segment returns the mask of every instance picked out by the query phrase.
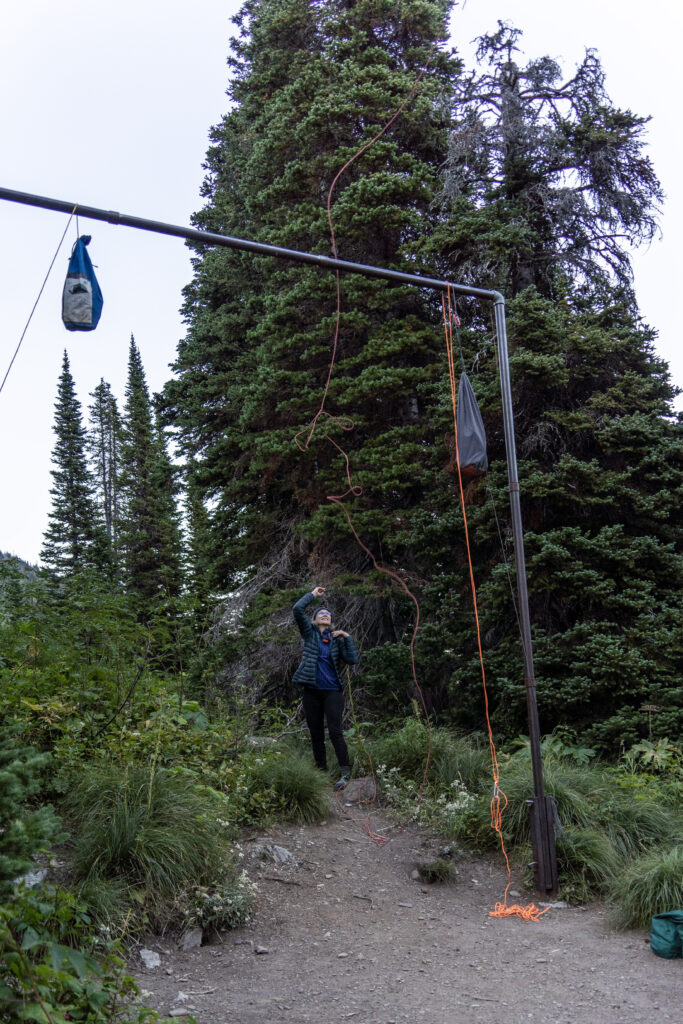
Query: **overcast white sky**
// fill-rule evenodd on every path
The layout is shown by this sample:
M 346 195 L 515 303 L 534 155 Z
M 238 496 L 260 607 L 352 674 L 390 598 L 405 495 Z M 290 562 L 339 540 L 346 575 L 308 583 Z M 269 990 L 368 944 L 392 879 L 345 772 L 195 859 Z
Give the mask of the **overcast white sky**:
M 227 51 L 236 0 L 61 0 L 27 0 L 4 9 L 0 54 L 0 186 L 185 225 L 198 206 L 209 129 L 226 111 Z M 60 323 L 61 288 L 76 227 L 69 234 L 0 399 L 0 548 L 36 562 L 50 506 L 53 405 L 65 346 L 85 414 L 91 392 L 103 376 L 123 398 L 129 335 L 135 333 L 152 391 L 161 389 L 183 328 L 178 313 L 182 288 L 191 277 L 188 253 L 182 241 L 82 219 L 79 231 L 93 234 L 90 250 L 106 300 L 100 326 L 91 334 L 69 334 Z M 453 42 L 467 56 L 473 37 L 494 30 L 499 17 L 523 29 L 526 55 L 550 54 L 570 69 L 582 58 L 584 47 L 595 47 L 603 59 L 610 96 L 616 104 L 653 117 L 649 134 L 651 155 L 668 197 L 662 221 L 663 237 L 635 257 L 636 285 L 644 317 L 660 331 L 658 350 L 670 362 L 674 379 L 683 386 L 683 359 L 673 305 L 680 289 L 683 206 L 677 187 L 683 155 L 680 134 L 681 61 L 679 47 L 681 11 L 667 0 L 653 0 L 647 5 L 630 0 L 577 0 L 562 6 L 543 0 L 470 0 L 452 16 Z M 3 330 L 0 335 L 0 381 L 12 355 L 66 222 L 66 216 L 0 201 L 0 287 Z

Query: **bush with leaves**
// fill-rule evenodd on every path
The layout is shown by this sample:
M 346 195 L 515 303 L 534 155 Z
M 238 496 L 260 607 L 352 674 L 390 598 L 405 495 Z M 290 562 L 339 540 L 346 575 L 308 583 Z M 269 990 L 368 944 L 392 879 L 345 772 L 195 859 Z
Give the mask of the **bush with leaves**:
M 149 926 L 162 928 L 173 922 L 183 923 L 182 895 L 195 886 L 226 889 L 238 876 L 227 838 L 230 827 L 227 802 L 217 791 L 198 785 L 192 775 L 159 767 L 154 764 L 143 766 L 92 765 L 84 771 L 66 801 L 66 813 L 72 829 L 72 863 L 76 878 L 90 887 L 104 883 L 109 896 L 99 907 L 108 928 L 125 912 L 129 931 Z
M 7 1022 L 32 1021 L 42 1024 L 69 1024 L 74 1021 L 90 1024 L 138 1023 L 159 1020 L 156 1012 L 135 1005 L 139 990 L 133 978 L 126 974 L 124 963 L 113 944 L 93 941 L 90 916 L 85 907 L 64 891 L 49 885 L 36 890 L 18 889 L 0 909 L 0 1019 Z
M 22 741 L 20 728 L 0 729 L 0 1017 L 4 1021 L 35 1021 L 39 1024 L 64 1024 L 68 1021 L 87 1021 L 91 1024 L 150 1019 L 150 1010 L 129 1010 L 128 1001 L 138 992 L 133 980 L 126 975 L 122 963 L 109 943 L 95 945 L 91 932 L 91 919 L 85 908 L 71 894 L 49 885 L 29 890 L 18 878 L 35 864 L 34 857 L 62 838 L 59 821 L 49 806 L 29 807 L 26 803 L 37 796 L 48 755 L 38 753 Z
M 680 769 L 680 751 L 670 742 L 640 743 L 626 754 L 617 768 L 596 760 L 594 749 L 575 741 L 565 729 L 542 740 L 545 791 L 555 800 L 563 834 L 556 839 L 561 891 L 565 897 L 578 901 L 610 895 L 615 904 L 614 920 L 629 927 L 643 921 L 648 914 L 642 907 L 668 909 L 675 890 L 674 870 L 683 828 L 676 778 Z M 490 817 L 491 779 L 490 753 L 479 737 L 458 737 L 441 728 L 431 730 L 431 741 L 425 725 L 413 716 L 402 727 L 369 743 L 383 797 L 400 817 L 416 817 L 448 839 L 479 850 L 495 847 L 499 841 Z M 534 795 L 528 738 L 517 740 L 514 752 L 499 751 L 500 784 L 508 801 L 502 823 L 505 846 L 521 864 L 529 861 L 530 825 L 527 800 Z M 431 766 L 420 800 L 419 793 L 428 749 L 431 745 Z M 666 779 L 654 774 L 653 763 L 666 767 Z M 624 877 L 633 878 L 630 897 L 622 881 Z

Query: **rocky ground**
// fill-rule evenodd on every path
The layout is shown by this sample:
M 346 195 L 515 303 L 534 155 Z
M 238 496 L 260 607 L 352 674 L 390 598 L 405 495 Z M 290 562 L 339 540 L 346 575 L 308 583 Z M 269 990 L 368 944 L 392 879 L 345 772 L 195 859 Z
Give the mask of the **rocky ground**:
M 606 929 L 602 906 L 552 908 L 536 922 L 491 918 L 488 913 L 503 894 L 506 878 L 498 859 L 461 860 L 455 884 L 426 885 L 416 876 L 416 867 L 437 857 L 439 846 L 414 829 L 399 830 L 378 811 L 371 814 L 371 829 L 390 841 L 377 846 L 364 831 L 366 816 L 357 806 L 333 799 L 329 821 L 314 826 L 277 828 L 243 843 L 245 867 L 259 889 L 252 923 L 240 930 L 212 937 L 200 947 L 184 951 L 168 938 L 147 937 L 145 945 L 159 965 L 147 969 L 135 950 L 131 968 L 145 993 L 145 1003 L 182 1021 L 190 1013 L 201 1024 L 339 1024 L 394 1024 L 423 1021 L 435 1024 L 645 1024 L 680 1020 L 683 992 L 683 962 L 659 959 L 651 953 L 646 932 L 617 934 Z M 512 902 L 528 902 L 514 878 Z

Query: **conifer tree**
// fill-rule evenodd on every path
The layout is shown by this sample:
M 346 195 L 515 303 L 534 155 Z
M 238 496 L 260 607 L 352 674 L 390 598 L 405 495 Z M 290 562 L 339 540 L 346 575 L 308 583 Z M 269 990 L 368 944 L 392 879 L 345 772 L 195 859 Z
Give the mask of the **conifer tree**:
M 459 63 L 438 50 L 450 4 L 433 0 L 310 4 L 301 0 L 249 0 L 238 19 L 240 35 L 232 50 L 231 110 L 213 132 L 199 227 L 300 249 L 331 251 L 325 208 L 331 182 L 341 166 L 387 122 L 430 61 L 415 97 L 387 132 L 346 171 L 334 192 L 332 212 L 340 257 L 503 289 L 509 297 L 513 381 L 542 722 L 594 729 L 594 738 L 608 747 L 620 730 L 638 731 L 642 701 L 661 706 L 661 729 L 674 722 L 676 585 L 681 564 L 673 495 L 680 484 L 680 436 L 670 417 L 671 384 L 634 303 L 624 239 L 636 243 L 652 236 L 661 190 L 643 147 L 644 119 L 609 104 L 598 59 L 590 53 L 572 81 L 562 83 L 555 62 L 515 63 L 516 32 L 503 28 L 481 42 L 478 69 L 462 80 Z M 318 409 L 330 362 L 336 303 L 334 280 L 318 271 L 223 250 L 199 250 L 186 296 L 187 336 L 179 347 L 175 380 L 165 389 L 166 414 L 178 428 L 193 489 L 210 513 L 212 584 L 233 589 L 248 576 L 246 625 L 259 625 L 258 635 L 247 629 L 233 652 L 273 687 L 284 677 L 280 633 L 269 646 L 264 612 L 281 610 L 312 581 L 339 585 L 334 611 L 356 617 L 351 625 L 364 643 L 364 685 L 379 701 L 411 689 L 407 645 L 413 608 L 371 570 L 340 512 L 326 497 L 346 491 L 343 456 L 318 432 L 303 454 L 292 443 Z M 344 276 L 339 351 L 325 410 L 355 423 L 325 421 L 329 435 L 349 452 L 353 479 L 365 492 L 344 498 L 361 538 L 385 565 L 401 572 L 420 594 L 423 611 L 418 657 L 431 707 L 472 728 L 482 722 L 481 690 L 452 444 L 452 425 L 438 301 L 415 290 Z M 526 728 L 518 633 L 486 484 L 467 489 L 493 710 L 500 727 L 514 733 Z M 490 489 L 497 503 L 509 558 L 505 464 L 495 354 L 485 310 L 464 302 L 463 361 L 472 374 L 489 429 Z
M 330 185 L 341 166 L 385 124 L 424 74 L 414 97 L 388 131 L 339 179 L 331 207 L 340 257 L 412 270 L 423 267 L 413 245 L 432 225 L 437 172 L 446 155 L 445 103 L 458 64 L 438 48 L 446 33 L 447 0 L 308 4 L 305 0 L 266 0 L 245 5 L 239 18 L 240 37 L 233 46 L 231 96 L 234 106 L 215 130 L 207 162 L 206 207 L 195 219 L 200 226 L 300 249 L 330 252 L 326 207 Z M 319 407 L 331 357 L 336 302 L 334 278 L 319 271 L 219 250 L 198 253 L 194 281 L 187 290 L 188 336 L 178 349 L 177 378 L 166 390 L 167 402 L 190 464 L 193 481 L 211 509 L 214 583 L 233 587 L 245 571 L 269 565 L 269 586 L 302 587 L 315 569 L 329 580 L 348 570 L 349 579 L 377 589 L 378 614 L 365 624 L 374 641 L 394 637 L 385 581 L 369 582 L 367 558 L 356 544 L 341 513 L 325 497 L 346 490 L 343 458 L 319 430 L 307 452 L 300 452 L 293 441 Z M 421 391 L 442 372 L 437 301 L 412 289 L 347 276 L 342 281 L 342 314 L 337 364 L 331 381 L 326 411 L 354 418 L 355 430 L 347 436 L 339 423 L 327 421 L 328 432 L 350 450 L 355 481 L 366 489 L 354 504 L 354 523 L 379 556 L 392 563 L 398 556 L 415 566 L 410 546 L 411 515 L 420 508 L 432 469 L 423 453 L 429 415 Z
M 185 550 L 186 564 L 185 573 L 186 585 L 195 609 L 197 624 L 200 629 L 207 627 L 207 614 L 211 614 L 212 610 L 209 606 L 213 574 L 211 570 L 211 534 L 210 517 L 197 485 L 192 481 L 186 492 L 185 506 L 186 536 Z M 194 473 L 188 473 L 190 480 L 194 481 L 195 477 Z
M 654 353 L 655 333 L 642 322 L 633 293 L 627 244 L 652 237 L 661 190 L 642 143 L 643 118 L 614 108 L 607 99 L 598 57 L 590 52 L 572 79 L 562 83 L 558 66 L 547 57 L 520 67 L 513 53 L 520 33 L 501 25 L 498 32 L 480 40 L 478 66 L 456 95 L 453 141 L 445 188 L 448 217 L 429 245 L 446 253 L 445 276 L 476 277 L 480 285 L 505 289 L 514 297 L 508 308 L 513 391 L 542 727 L 569 724 L 609 750 L 644 733 L 648 719 L 641 706 L 657 706 L 656 726 L 661 736 L 680 729 L 680 690 L 676 650 L 680 648 L 683 569 L 677 498 L 682 482 L 682 437 L 670 404 L 674 394 L 665 364 Z M 493 698 L 497 720 L 512 729 L 525 729 L 518 632 L 489 493 L 482 484 L 469 496 Z M 490 489 L 502 514 L 507 505 L 501 418 L 494 349 L 478 310 L 466 302 L 465 357 L 481 399 L 489 433 Z M 450 669 L 459 722 L 472 725 L 480 718 L 476 657 L 467 618 L 463 616 L 455 649 L 473 651 L 469 668 Z M 465 595 L 454 579 L 452 592 Z M 458 621 L 450 600 L 450 619 Z
M 86 432 L 82 423 L 80 403 L 77 398 L 67 354 L 65 350 L 56 403 L 54 429 L 57 439 L 52 457 L 53 468 L 52 506 L 41 555 L 44 564 L 59 578 L 70 577 L 102 560 L 102 524 L 93 494 L 94 484 L 88 468 L 86 450 Z
M 564 80 L 560 64 L 546 56 L 522 65 L 518 56 L 521 31 L 499 21 L 497 31 L 478 40 L 477 66 L 455 84 L 453 103 L 454 121 L 444 188 L 451 215 L 436 236 L 446 243 L 452 255 L 450 269 L 459 281 L 493 281 L 509 298 L 532 284 L 545 295 L 556 296 L 567 276 L 578 285 L 597 288 L 617 284 L 630 290 L 632 284 L 629 248 L 651 240 L 657 232 L 657 214 L 664 194 L 645 148 L 644 130 L 649 119 L 615 107 L 609 99 L 599 55 L 590 49 L 572 77 Z
M 116 550 L 120 525 L 120 466 L 121 420 L 115 397 L 109 384 L 102 379 L 91 395 L 93 401 L 89 411 L 90 430 L 87 445 L 92 466 L 96 489 L 95 493 L 103 513 L 106 532 L 113 550 Z
M 122 512 L 120 539 L 125 571 L 125 583 L 141 619 L 149 621 L 152 615 L 177 597 L 181 586 L 179 547 L 180 537 L 175 498 L 176 489 L 175 476 L 167 451 L 165 438 L 155 419 L 140 355 L 135 340 L 131 335 L 122 432 L 120 489 Z

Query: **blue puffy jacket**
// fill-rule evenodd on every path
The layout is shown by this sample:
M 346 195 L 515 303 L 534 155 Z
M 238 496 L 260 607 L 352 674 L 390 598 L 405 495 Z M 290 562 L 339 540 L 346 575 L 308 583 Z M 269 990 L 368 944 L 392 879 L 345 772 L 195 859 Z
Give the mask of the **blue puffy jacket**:
M 316 599 L 312 593 L 306 593 L 293 607 L 293 616 L 302 636 L 303 646 L 303 654 L 302 659 L 293 677 L 293 681 L 306 686 L 317 687 L 317 664 L 319 653 L 319 631 L 311 622 L 305 612 L 305 608 Z M 360 659 L 352 637 L 345 637 L 331 638 L 330 647 L 331 658 L 338 678 L 340 661 L 350 664 L 356 664 Z

